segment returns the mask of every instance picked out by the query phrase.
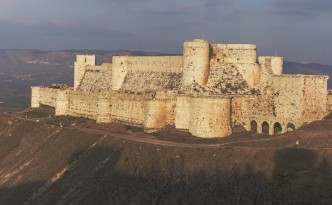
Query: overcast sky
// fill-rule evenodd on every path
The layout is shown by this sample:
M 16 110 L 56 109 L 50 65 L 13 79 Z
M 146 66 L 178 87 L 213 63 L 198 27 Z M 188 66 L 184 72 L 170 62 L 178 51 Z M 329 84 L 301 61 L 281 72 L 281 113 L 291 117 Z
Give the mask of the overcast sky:
M 204 38 L 213 43 L 248 43 L 257 44 L 259 55 L 279 55 L 284 56 L 286 61 L 313 62 L 332 65 L 332 0 L 0 0 L 0 49 L 16 49 L 20 48 L 48 50 L 69 49 L 98 49 L 113 50 L 122 49 L 152 51 L 171 53 L 182 53 L 182 45 L 184 40 L 198 38 Z

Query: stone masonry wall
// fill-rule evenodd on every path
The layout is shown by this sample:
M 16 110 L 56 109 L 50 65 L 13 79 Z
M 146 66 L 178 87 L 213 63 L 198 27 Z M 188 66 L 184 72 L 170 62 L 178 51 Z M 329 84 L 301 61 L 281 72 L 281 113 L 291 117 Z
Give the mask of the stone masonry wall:
M 31 87 L 31 106 L 32 108 L 36 108 L 40 107 L 40 91 L 41 87 Z
M 119 90 L 121 87 L 128 73 L 136 73 L 140 72 L 147 73 L 172 73 L 181 74 L 182 70 L 183 56 L 161 56 L 143 57 L 121 56 L 114 56 L 112 60 L 113 64 L 112 69 L 112 77 L 111 75 L 112 89 L 115 90 Z
M 326 97 L 328 92 L 327 91 L 327 83 L 328 77 L 326 76 L 320 76 L 318 75 L 314 76 L 310 76 L 306 75 L 301 77 L 304 79 L 304 88 L 303 93 L 304 97 L 303 104 L 303 109 L 304 107 L 302 114 L 303 118 L 312 120 L 316 120 L 321 119 L 328 114 L 327 107 L 327 102 Z
M 269 124 L 268 134 L 272 134 L 276 131 L 275 127 L 280 124 L 283 132 L 302 126 L 306 122 L 321 119 L 332 111 L 332 93 L 327 91 L 327 76 L 283 75 L 283 57 L 267 56 L 257 57 L 257 50 L 255 45 L 245 44 L 210 44 L 204 40 L 198 39 L 184 42 L 183 56 L 146 56 L 142 57 L 122 56 L 114 56 L 111 63 L 96 66 L 96 55 L 78 55 L 75 63 L 74 88 L 60 87 L 32 87 L 31 107 L 38 107 L 43 104 L 55 107 L 55 115 L 72 115 L 97 120 L 98 123 L 119 121 L 124 123 L 143 127 L 148 131 L 155 131 L 169 125 L 174 125 L 180 129 L 188 129 L 194 136 L 203 137 L 223 137 L 231 134 L 231 127 L 235 125 L 243 125 L 247 130 L 251 130 L 256 122 L 257 133 L 263 132 L 263 124 Z
M 273 75 L 282 75 L 283 73 L 283 59 L 282 57 L 268 56 L 259 56 L 258 59 L 259 63 L 264 66 L 270 68 L 272 71 Z
M 179 89 L 181 84 L 182 75 L 181 73 L 161 72 L 144 72 L 138 71 L 140 72 L 128 72 L 126 76 L 120 89 L 120 90 L 124 91 L 141 92 L 152 92 L 162 90 L 177 90 Z
M 91 66 L 95 66 L 96 64 L 96 56 L 94 55 L 77 55 L 76 61 L 74 64 L 74 89 L 76 90 L 79 86 L 82 80 L 84 73 L 85 75 L 86 66 L 90 65 Z
M 82 80 L 77 89 L 79 91 L 95 93 L 104 93 L 111 92 L 112 90 L 112 85 L 110 80 L 112 75 L 112 64 L 107 63 L 109 64 L 103 64 L 100 66 L 86 66 L 85 72 L 82 78 Z
M 76 91 L 74 92 L 70 92 L 66 95 L 68 95 L 68 115 L 76 116 L 79 117 L 83 117 L 96 120 L 97 119 L 98 107 L 98 95 L 90 93 L 80 92 Z
M 190 118 L 189 131 L 195 136 L 206 138 L 220 137 L 224 137 L 229 135 L 232 133 L 230 125 L 230 98 L 213 98 L 195 97 L 191 98 L 191 109 Z
M 208 42 L 204 40 L 196 39 L 193 41 L 187 41 L 184 43 L 183 50 L 183 77 L 182 82 L 184 86 L 191 85 L 192 83 L 196 83 L 200 86 L 204 86 L 207 82 L 209 74 L 210 53 L 210 47 Z
M 182 73 L 183 56 L 128 56 L 127 59 L 128 67 L 127 71 L 130 72 L 161 72 L 178 73 Z
M 97 119 L 97 123 L 107 123 L 112 122 L 112 102 L 115 102 L 115 98 L 112 94 L 108 93 L 107 95 L 105 94 L 103 95 L 99 95 L 98 102 L 98 108 Z
M 272 89 L 269 91 L 268 95 L 273 101 L 272 113 L 269 113 L 270 116 L 279 117 L 291 118 L 295 119 L 302 118 L 302 112 L 304 108 L 303 100 L 303 96 L 304 82 L 303 78 L 290 75 L 288 76 L 274 77 L 272 81 Z
M 41 88 L 40 91 L 40 104 L 47 105 L 53 107 L 55 107 L 59 89 L 47 88 Z
M 332 113 L 332 90 L 330 90 L 328 91 L 327 100 L 327 109 L 329 110 L 326 110 L 330 113 Z
M 125 122 L 123 123 L 139 126 L 143 126 L 144 124 L 145 106 L 144 102 L 144 98 L 126 95 L 122 96 L 118 95 L 116 95 L 117 97 L 113 99 L 112 104 L 112 110 L 111 115 L 112 121 Z
M 224 64 L 253 64 L 257 63 L 257 50 L 256 45 L 248 44 L 210 44 L 211 50 L 212 59 L 214 59 L 218 62 Z
M 255 87 L 259 82 L 259 75 L 260 69 L 257 60 L 257 53 L 255 45 L 247 44 L 211 44 L 211 56 L 210 65 L 227 65 L 231 64 L 231 65 L 235 66 L 250 87 Z
M 189 122 L 191 110 L 191 105 L 190 107 L 191 102 L 191 98 L 188 96 L 184 96 L 178 96 L 176 100 L 176 112 L 175 123 L 175 127 L 178 129 L 189 129 Z
M 32 87 L 32 96 L 31 101 L 32 99 L 31 106 L 32 107 L 39 107 L 41 104 L 46 105 L 53 107 L 56 107 L 56 103 L 58 92 L 61 90 L 45 87 Z

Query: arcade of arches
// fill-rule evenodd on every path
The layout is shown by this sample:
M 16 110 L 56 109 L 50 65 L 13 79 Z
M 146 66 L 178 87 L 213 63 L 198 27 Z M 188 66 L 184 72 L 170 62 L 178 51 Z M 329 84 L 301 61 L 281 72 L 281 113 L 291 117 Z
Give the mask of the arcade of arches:
M 257 133 L 262 133 L 272 135 L 276 134 L 280 134 L 293 131 L 297 128 L 296 127 L 294 123 L 290 122 L 282 123 L 284 122 L 276 122 L 260 121 L 252 120 L 250 123 L 250 131 Z

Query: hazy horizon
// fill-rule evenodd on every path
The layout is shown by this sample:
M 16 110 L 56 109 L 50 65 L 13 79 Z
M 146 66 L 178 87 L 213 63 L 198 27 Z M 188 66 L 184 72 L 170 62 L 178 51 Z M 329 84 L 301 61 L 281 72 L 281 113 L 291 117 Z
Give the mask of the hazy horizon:
M 30 49 L 46 51 L 82 49 L 97 50 L 125 50 L 181 54 L 184 41 L 202 37 L 212 43 L 246 43 L 258 45 L 258 55 L 274 55 L 283 56 L 286 61 L 332 65 L 332 59 L 330 55 L 332 51 L 332 27 L 330 23 L 332 7 L 332 2 L 325 0 L 253 0 L 249 2 L 244 0 L 184 0 L 180 1 L 172 0 L 165 1 L 157 0 L 74 0 L 70 1 L 60 0 L 55 1 L 47 0 L 0 0 L 0 36 L 2 40 L 0 49 Z

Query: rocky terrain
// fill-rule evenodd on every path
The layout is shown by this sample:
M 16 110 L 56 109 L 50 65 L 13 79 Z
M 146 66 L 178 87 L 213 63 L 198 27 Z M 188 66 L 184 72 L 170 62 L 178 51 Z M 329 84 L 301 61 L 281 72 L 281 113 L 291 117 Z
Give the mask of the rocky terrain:
M 242 133 L 241 137 L 226 138 L 215 141 L 190 139 L 190 145 L 185 142 L 186 138 L 191 138 L 181 133 L 168 130 L 152 135 L 143 134 L 140 129 L 117 124 L 107 124 L 97 125 L 93 121 L 70 117 L 54 117 L 53 109 L 41 108 L 36 110 L 30 109 L 14 115 L 0 114 L 0 204 L 332 204 L 332 172 L 331 168 L 332 158 L 332 120 L 328 117 L 323 120 L 308 124 L 297 131 L 271 137 L 249 133 Z M 176 142 L 173 138 L 177 136 L 183 140 Z M 167 131 L 172 138 L 167 138 Z M 294 145 L 298 139 L 299 145 Z

